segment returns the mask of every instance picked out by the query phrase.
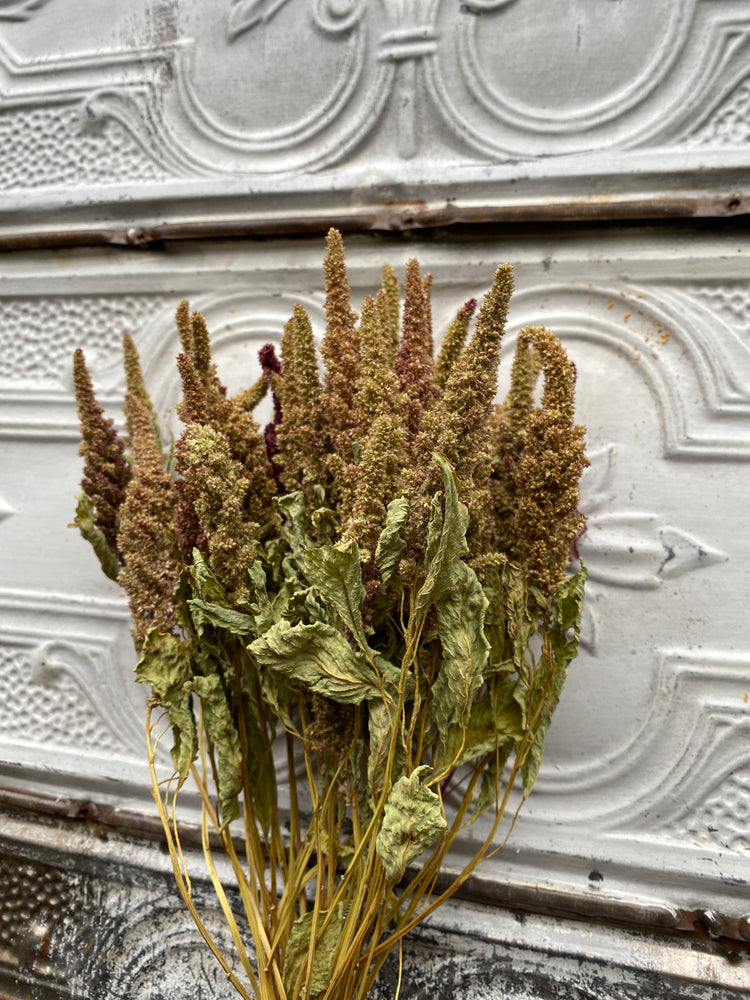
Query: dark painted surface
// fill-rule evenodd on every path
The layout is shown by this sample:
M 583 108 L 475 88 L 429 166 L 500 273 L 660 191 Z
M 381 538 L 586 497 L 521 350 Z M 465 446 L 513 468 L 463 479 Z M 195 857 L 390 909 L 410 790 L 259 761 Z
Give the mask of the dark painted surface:
M 38 824 L 36 844 L 24 819 L 23 836 L 0 836 L 0 997 L 12 1000 L 49 1000 L 72 997 L 94 1000 L 184 1000 L 200 998 L 229 998 L 235 995 L 196 932 L 174 889 L 161 845 L 49 821 Z M 750 956 L 745 947 L 680 935 L 655 936 L 533 914 L 510 913 L 495 907 L 464 902 L 451 904 L 409 939 L 404 949 L 400 1000 L 674 1000 L 719 1000 L 747 995 L 743 985 L 750 983 Z M 195 879 L 194 895 L 210 929 L 229 945 L 210 887 Z M 393 1000 L 398 980 L 398 956 L 392 956 L 372 994 L 372 1000 Z M 8 814 L 0 818 L 0 833 L 16 832 L 16 818 Z

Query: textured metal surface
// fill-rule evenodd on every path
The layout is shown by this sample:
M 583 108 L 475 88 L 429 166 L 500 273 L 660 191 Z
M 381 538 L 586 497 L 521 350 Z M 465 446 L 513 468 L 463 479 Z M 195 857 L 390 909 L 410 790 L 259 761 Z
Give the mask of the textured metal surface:
M 582 657 L 576 662 L 550 734 L 545 768 L 506 848 L 484 867 L 470 887 L 475 896 L 521 907 L 684 930 L 698 923 L 712 935 L 747 940 L 750 923 L 748 815 L 750 811 L 750 653 L 742 631 L 748 566 L 745 500 L 750 441 L 750 303 L 747 280 L 750 239 L 738 232 L 710 233 L 679 227 L 489 238 L 435 239 L 352 237 L 349 241 L 350 276 L 356 300 L 374 287 L 385 259 L 401 267 L 415 252 L 434 275 L 435 331 L 443 331 L 456 305 L 487 288 L 496 262 L 509 258 L 516 268 L 517 292 L 512 304 L 505 367 L 519 326 L 541 320 L 560 333 L 579 370 L 580 417 L 588 424 L 591 461 L 583 492 L 591 523 L 582 550 L 591 572 Z M 160 410 L 168 415 L 176 399 L 174 305 L 183 294 L 204 311 L 215 336 L 216 359 L 234 389 L 257 374 L 257 347 L 279 337 L 295 300 L 305 302 L 319 335 L 322 321 L 321 240 L 317 239 L 163 245 L 157 250 L 66 251 L 11 254 L 0 278 L 0 435 L 4 457 L 0 533 L 5 557 L 0 568 L 0 783 L 16 793 L 62 799 L 66 813 L 130 824 L 132 814 L 152 815 L 142 743 L 142 694 L 132 682 L 133 657 L 124 602 L 79 537 L 67 529 L 80 466 L 69 370 L 70 352 L 80 343 L 87 351 L 103 400 L 116 409 L 122 392 L 118 342 L 123 327 L 134 333 Z
M 29 825 L 17 816 L 5 812 L 0 840 L 0 996 L 13 1000 L 50 1000 L 75 996 L 89 1000 L 153 1000 L 203 997 L 228 998 L 232 995 L 215 961 L 207 954 L 171 886 L 168 858 L 155 846 L 54 823 Z M 404 978 L 400 995 L 409 1000 L 426 1000 L 430 997 L 463 1000 L 639 1000 L 721 1000 L 744 996 L 750 968 L 748 950 L 703 937 L 661 936 L 463 903 L 448 905 L 410 937 L 404 950 Z M 209 889 L 197 875 L 196 860 L 189 852 L 186 859 L 194 872 L 194 898 L 211 932 L 231 952 Z M 397 980 L 397 958 L 393 956 L 372 993 L 373 1000 L 392 1000 Z
M 579 367 L 580 417 L 588 424 L 592 463 L 584 488 L 590 524 L 583 551 L 591 571 L 583 654 L 576 664 L 552 729 L 541 778 L 506 847 L 465 888 L 471 899 L 442 912 L 407 948 L 404 998 L 607 1000 L 735 997 L 750 989 L 746 955 L 750 934 L 750 650 L 744 628 L 749 558 L 746 503 L 750 432 L 750 238 L 741 227 L 750 206 L 750 10 L 746 0 L 371 0 L 129 0 L 0 0 L 0 251 L 0 552 L 0 801 L 11 811 L 0 817 L 0 997 L 170 998 L 227 995 L 176 900 L 154 830 L 126 605 L 79 538 L 68 530 L 80 468 L 70 374 L 71 350 L 84 346 L 105 404 L 120 405 L 120 333 L 133 332 L 163 415 L 176 401 L 174 305 L 185 294 L 208 315 L 220 368 L 234 388 L 255 378 L 257 347 L 279 335 L 295 301 L 303 301 L 321 333 L 321 241 L 315 236 L 334 222 L 352 235 L 348 242 L 355 299 L 372 290 L 384 259 L 402 265 L 415 252 L 435 277 L 435 330 L 444 330 L 456 305 L 487 288 L 495 263 L 510 258 L 518 274 L 507 351 L 522 323 L 543 321 L 558 331 Z M 661 220 L 660 226 L 578 229 L 559 224 L 606 220 Z M 733 219 L 734 226 L 674 225 L 670 220 Z M 376 1000 L 394 995 L 395 967 L 389 968 Z
M 105 10 L 94 0 L 8 0 L 0 6 L 0 236 L 37 235 L 68 229 L 95 241 L 105 232 L 198 223 L 215 229 L 235 220 L 279 232 L 293 220 L 297 230 L 335 218 L 358 228 L 425 225 L 510 218 L 655 217 L 747 212 L 750 157 L 750 15 L 745 0 L 613 0 L 479 0 L 471 3 L 344 0 L 136 0 Z

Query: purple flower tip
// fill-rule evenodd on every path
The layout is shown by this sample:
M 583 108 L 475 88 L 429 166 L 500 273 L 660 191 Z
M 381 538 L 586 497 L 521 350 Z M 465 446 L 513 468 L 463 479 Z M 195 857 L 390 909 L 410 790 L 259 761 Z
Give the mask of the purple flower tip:
M 277 374 L 281 374 L 281 364 L 276 354 L 275 345 L 271 343 L 266 343 L 259 351 L 259 360 L 265 375 Z

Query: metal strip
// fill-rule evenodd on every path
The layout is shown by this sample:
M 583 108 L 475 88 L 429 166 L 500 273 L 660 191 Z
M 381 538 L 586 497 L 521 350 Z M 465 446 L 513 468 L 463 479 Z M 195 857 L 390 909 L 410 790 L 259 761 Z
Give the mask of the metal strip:
M 591 920 L 637 930 L 687 934 L 703 940 L 709 938 L 731 947 L 746 946 L 750 940 L 750 917 L 729 917 L 710 910 L 678 909 L 658 902 L 602 896 L 593 897 L 574 892 L 508 881 L 500 884 L 479 874 L 470 876 L 455 895 L 460 898 L 509 910 L 542 914 L 557 917 Z M 161 841 L 162 831 L 159 819 L 84 800 L 48 796 L 37 792 L 0 788 L 0 806 L 33 816 L 43 816 L 86 826 L 101 834 L 109 831 Z M 200 848 L 200 831 L 193 827 L 180 825 L 180 837 L 185 846 Z M 445 872 L 438 879 L 435 891 L 440 892 L 448 886 L 454 876 Z
M 508 223 L 636 221 L 716 218 L 723 219 L 750 214 L 750 198 L 732 193 L 714 197 L 700 197 L 626 199 L 606 198 L 597 200 L 474 206 L 463 206 L 448 202 L 438 207 L 422 202 L 393 202 L 368 212 L 302 216 L 187 221 L 146 226 L 46 230 L 0 233 L 0 250 L 11 251 L 90 246 L 117 246 L 146 247 L 168 241 L 321 233 L 333 226 L 344 232 L 361 231 L 401 232 L 450 226 Z

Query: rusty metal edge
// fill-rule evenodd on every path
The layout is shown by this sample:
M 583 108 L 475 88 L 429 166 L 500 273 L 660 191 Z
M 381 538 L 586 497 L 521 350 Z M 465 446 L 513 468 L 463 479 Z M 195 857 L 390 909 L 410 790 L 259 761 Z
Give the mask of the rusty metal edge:
M 547 886 L 541 887 L 507 881 L 490 880 L 480 874 L 470 877 L 457 895 L 472 901 L 515 911 L 542 914 L 554 917 L 595 921 L 632 930 L 688 936 L 697 940 L 718 942 L 730 949 L 750 952 L 750 920 L 747 915 L 737 917 L 702 908 L 688 909 L 630 898 L 601 895 L 588 895 Z M 446 888 L 446 880 L 439 876 L 436 886 L 436 891 Z
M 734 917 L 706 909 L 686 910 L 668 905 L 602 895 L 591 896 L 547 886 L 541 887 L 510 881 L 500 882 L 477 873 L 469 877 L 454 895 L 459 898 L 516 912 L 535 913 L 553 917 L 600 922 L 637 931 L 675 934 L 718 943 L 732 950 L 750 950 L 750 916 Z M 0 787 L 0 806 L 31 817 L 61 820 L 71 824 L 81 824 L 101 835 L 109 832 L 161 842 L 163 833 L 159 819 L 96 802 Z M 180 839 L 185 846 L 200 848 L 201 834 L 197 827 L 179 825 Z M 437 893 L 445 891 L 454 876 L 446 873 L 438 877 L 435 889 Z
M 386 203 L 366 211 L 300 216 L 281 216 L 216 219 L 105 228 L 97 227 L 75 229 L 0 231 L 0 251 L 11 251 L 96 246 L 145 248 L 166 242 L 205 239 L 301 235 L 322 232 L 333 226 L 345 232 L 366 231 L 394 233 L 466 225 L 578 222 L 610 222 L 717 218 L 724 219 L 750 214 L 750 197 L 739 193 L 720 196 L 628 199 L 606 198 L 551 202 L 468 206 L 453 203 L 431 206 L 419 201 Z

